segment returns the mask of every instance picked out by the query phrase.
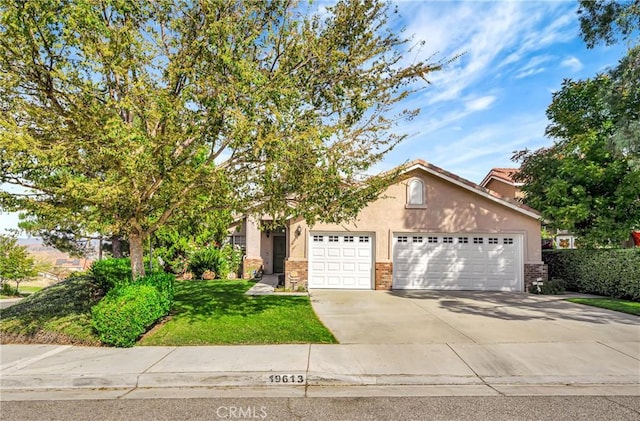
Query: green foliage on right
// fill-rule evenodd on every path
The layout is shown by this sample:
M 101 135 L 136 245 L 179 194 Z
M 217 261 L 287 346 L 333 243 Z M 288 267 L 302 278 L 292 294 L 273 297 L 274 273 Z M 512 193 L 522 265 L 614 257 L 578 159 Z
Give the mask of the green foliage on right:
M 640 302 L 640 249 L 576 249 L 574 250 L 546 250 L 542 252 L 543 261 L 549 266 L 549 278 L 559 278 L 565 280 L 565 287 L 569 290 L 631 300 Z
M 242 254 L 241 250 L 237 249 L 230 245 L 226 245 L 221 248 L 215 247 L 208 247 L 198 250 L 191 255 L 189 265 L 189 269 L 196 278 L 201 278 L 204 273 L 209 270 L 215 273 L 217 278 L 226 279 L 230 272 L 238 273 L 239 268 L 241 261 Z
M 103 343 L 119 347 L 130 347 L 134 345 L 137 338 L 158 320 L 169 313 L 173 304 L 174 294 L 173 276 L 168 274 L 153 274 L 128 284 L 121 284 L 110 290 L 107 294 L 92 310 L 93 327 L 98 331 L 100 339 Z

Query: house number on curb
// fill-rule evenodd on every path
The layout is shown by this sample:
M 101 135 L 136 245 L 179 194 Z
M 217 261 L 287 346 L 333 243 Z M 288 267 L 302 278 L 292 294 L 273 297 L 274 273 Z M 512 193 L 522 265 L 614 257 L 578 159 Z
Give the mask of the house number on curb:
M 268 376 L 268 383 L 277 384 L 301 384 L 305 383 L 305 375 L 299 374 L 296 375 L 292 374 L 274 374 Z

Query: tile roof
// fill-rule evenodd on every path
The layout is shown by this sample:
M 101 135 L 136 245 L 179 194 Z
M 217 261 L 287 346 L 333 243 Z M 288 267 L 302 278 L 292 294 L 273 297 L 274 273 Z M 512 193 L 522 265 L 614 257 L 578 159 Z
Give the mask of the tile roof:
M 492 168 L 490 171 L 480 184 L 481 186 L 485 186 L 492 178 L 496 178 L 509 184 L 514 185 L 517 183 L 514 179 L 514 176 L 519 172 L 519 168 Z

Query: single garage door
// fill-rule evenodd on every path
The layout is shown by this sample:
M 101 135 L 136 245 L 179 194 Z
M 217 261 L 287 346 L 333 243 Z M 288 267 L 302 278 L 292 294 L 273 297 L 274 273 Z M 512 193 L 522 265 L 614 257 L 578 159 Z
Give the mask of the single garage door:
M 472 234 L 457 235 L 442 233 L 394 233 L 393 262 L 393 289 L 479 290 L 486 291 L 522 291 L 523 245 L 522 235 Z
M 309 270 L 309 288 L 363 289 L 372 289 L 372 250 L 373 236 L 366 234 L 312 233 L 310 237 Z

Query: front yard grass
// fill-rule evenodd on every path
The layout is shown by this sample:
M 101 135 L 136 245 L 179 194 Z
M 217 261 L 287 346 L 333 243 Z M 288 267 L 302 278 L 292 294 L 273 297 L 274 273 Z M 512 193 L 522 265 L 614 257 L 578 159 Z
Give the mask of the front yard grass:
M 570 298 L 566 301 L 582 304 L 613 310 L 630 314 L 640 316 L 640 302 L 631 301 L 612 298 Z
M 0 311 L 0 343 L 44 343 L 90 345 L 96 346 L 101 344 L 92 326 L 91 319 L 91 307 L 101 298 L 100 291 L 89 276 L 76 276 L 33 293 L 12 306 Z
M 172 314 L 167 321 L 148 332 L 137 345 L 159 346 L 242 344 L 337 343 L 336 339 L 319 320 L 313 310 L 308 296 L 289 296 L 271 295 L 249 296 L 243 294 L 253 285 L 253 282 L 241 280 L 224 281 L 220 280 L 210 281 L 178 281 L 175 285 L 175 301 Z

